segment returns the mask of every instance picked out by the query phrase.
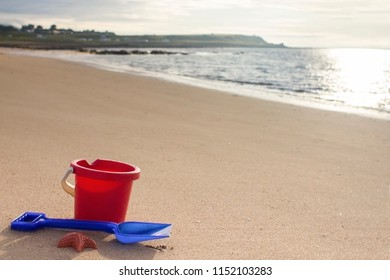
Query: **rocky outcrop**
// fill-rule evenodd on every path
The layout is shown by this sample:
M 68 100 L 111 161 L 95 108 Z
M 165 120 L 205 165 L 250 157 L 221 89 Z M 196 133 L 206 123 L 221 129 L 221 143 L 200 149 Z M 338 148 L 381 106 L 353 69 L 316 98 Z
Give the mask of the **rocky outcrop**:
M 150 53 L 150 54 L 155 55 L 175 55 L 177 54 L 186 55 L 189 53 L 177 52 L 172 52 L 160 50 L 152 50 Z
M 79 49 L 80 52 L 91 53 L 89 54 L 106 55 L 145 55 L 149 54 L 154 55 L 174 55 L 178 54 L 182 55 L 186 55 L 189 53 L 179 52 L 173 52 L 161 50 L 153 50 L 149 52 L 148 51 L 140 50 L 129 50 L 131 51 L 125 50 L 103 50 L 89 49 L 91 50 L 85 49 Z

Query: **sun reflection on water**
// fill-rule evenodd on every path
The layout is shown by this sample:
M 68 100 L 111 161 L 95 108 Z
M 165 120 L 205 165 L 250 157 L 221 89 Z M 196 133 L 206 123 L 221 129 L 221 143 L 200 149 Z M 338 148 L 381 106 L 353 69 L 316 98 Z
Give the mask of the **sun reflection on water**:
M 362 107 L 379 107 L 386 111 L 390 111 L 390 56 L 388 51 L 373 49 L 330 49 L 328 52 L 328 58 L 333 64 L 334 74 L 332 84 L 336 87 L 332 90 L 339 100 L 341 99 L 347 105 Z

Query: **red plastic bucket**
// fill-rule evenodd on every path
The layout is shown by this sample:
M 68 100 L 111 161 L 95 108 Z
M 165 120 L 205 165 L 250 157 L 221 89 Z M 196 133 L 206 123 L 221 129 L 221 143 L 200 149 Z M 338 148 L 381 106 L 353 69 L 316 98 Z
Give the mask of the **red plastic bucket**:
M 109 221 L 119 223 L 125 221 L 127 211 L 130 198 L 133 181 L 139 178 L 141 170 L 137 167 L 126 163 L 115 161 L 98 159 L 90 164 L 84 159 L 71 161 L 71 167 L 65 175 L 62 181 L 62 185 L 65 191 L 75 197 L 74 208 L 74 215 L 75 219 L 86 220 Z M 75 173 L 75 186 L 66 181 L 67 178 L 71 173 Z

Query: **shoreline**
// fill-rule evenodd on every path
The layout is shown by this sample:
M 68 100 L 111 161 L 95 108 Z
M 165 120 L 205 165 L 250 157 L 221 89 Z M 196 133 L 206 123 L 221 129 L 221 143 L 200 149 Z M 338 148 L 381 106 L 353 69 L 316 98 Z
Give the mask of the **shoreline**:
M 298 97 L 292 97 L 282 94 L 276 90 L 263 88 L 260 92 L 259 89 L 254 90 L 247 87 L 233 87 L 222 82 L 216 81 L 195 79 L 191 77 L 180 76 L 163 73 L 146 71 L 146 70 L 126 68 L 121 69 L 116 67 L 112 67 L 95 61 L 89 61 L 60 56 L 57 54 L 52 55 L 48 52 L 61 52 L 60 54 L 66 55 L 64 50 L 22 50 L 19 53 L 12 49 L 0 48 L 0 53 L 2 49 L 6 53 L 53 59 L 57 59 L 81 64 L 90 67 L 112 72 L 124 73 L 131 75 L 143 76 L 160 79 L 166 81 L 197 87 L 201 89 L 214 90 L 222 93 L 235 95 L 273 102 L 275 102 L 302 107 L 333 112 L 337 112 L 382 120 L 390 121 L 390 113 L 368 108 L 355 107 L 343 105 L 339 105 L 325 100 L 315 101 Z M 75 50 L 68 50 L 69 54 L 89 55 Z M 38 54 L 40 51 L 42 55 Z
M 0 259 L 154 259 L 158 260 L 267 259 L 279 260 L 304 259 L 389 259 L 390 198 L 389 193 L 390 171 L 390 125 L 388 121 L 237 96 L 147 77 L 111 72 L 61 60 L 0 54 L 0 124 L 1 130 L 0 187 L 3 197 L 0 206 Z M 171 238 L 128 246 L 120 245 L 113 236 L 92 232 L 86 233 L 97 242 L 98 250 L 87 250 L 77 254 L 72 249 L 57 249 L 55 245 L 65 232 L 47 229 L 29 233 L 11 231 L 8 224 L 24 211 L 43 212 L 54 218 L 72 218 L 74 200 L 61 189 L 60 181 L 71 161 L 78 158 L 86 158 L 89 162 L 101 157 L 136 164 L 141 170 L 141 178 L 134 182 L 126 220 L 173 223 Z M 147 246 L 167 246 L 165 251 L 156 250 Z

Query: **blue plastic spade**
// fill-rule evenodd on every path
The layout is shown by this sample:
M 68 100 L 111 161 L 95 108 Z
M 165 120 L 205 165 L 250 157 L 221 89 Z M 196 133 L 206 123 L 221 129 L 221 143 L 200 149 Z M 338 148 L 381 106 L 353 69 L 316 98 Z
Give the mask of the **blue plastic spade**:
M 69 219 L 55 219 L 47 218 L 45 213 L 26 212 L 21 215 L 11 222 L 11 229 L 22 231 L 34 231 L 45 227 L 50 228 L 83 230 L 98 231 L 102 231 L 107 233 L 114 234 L 119 242 L 128 244 L 169 237 L 172 226 L 171 224 L 140 222 L 126 222 L 120 223 L 97 221 L 92 221 Z

